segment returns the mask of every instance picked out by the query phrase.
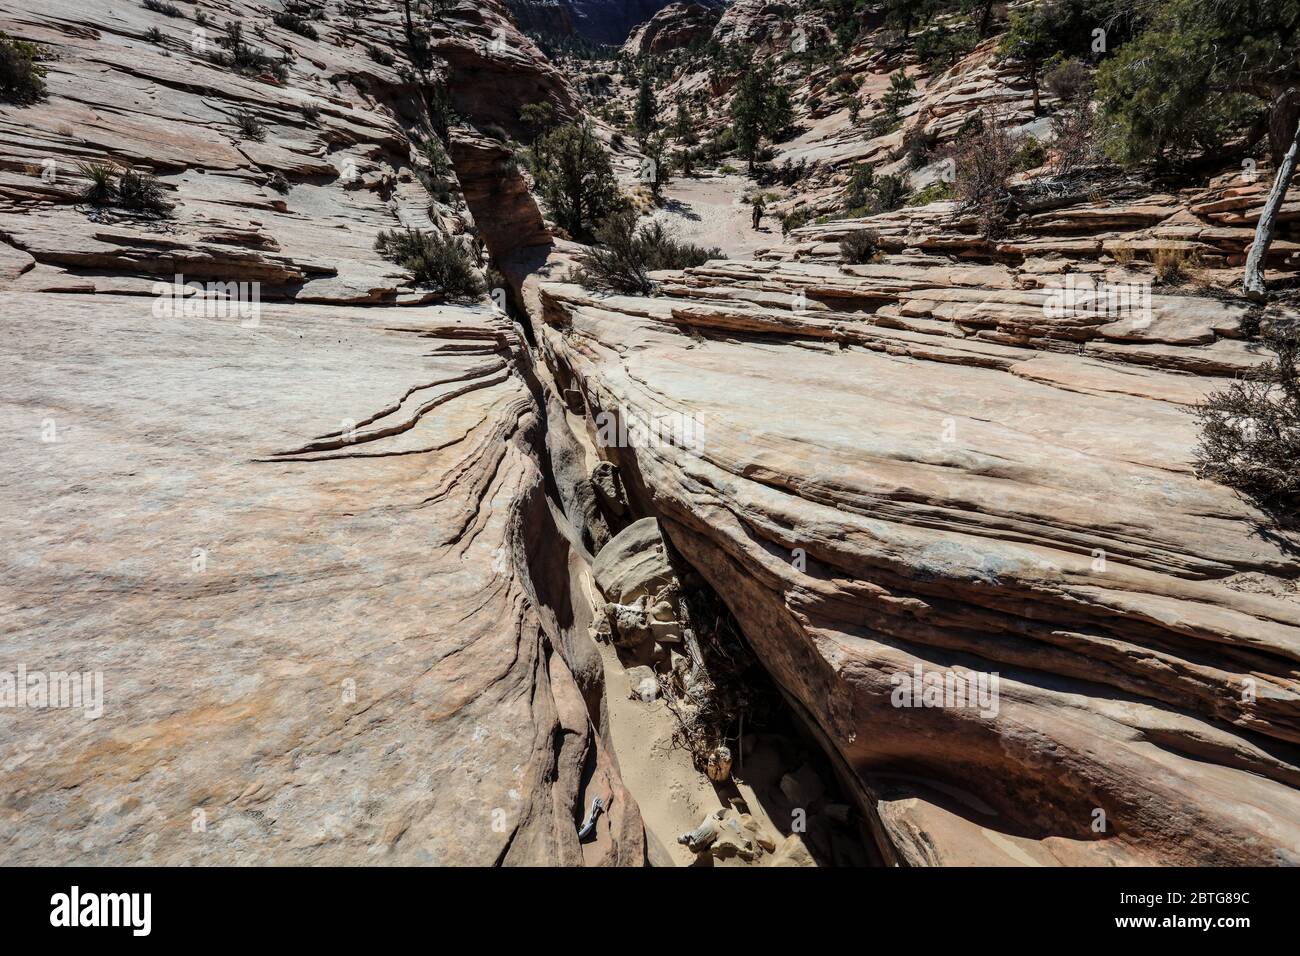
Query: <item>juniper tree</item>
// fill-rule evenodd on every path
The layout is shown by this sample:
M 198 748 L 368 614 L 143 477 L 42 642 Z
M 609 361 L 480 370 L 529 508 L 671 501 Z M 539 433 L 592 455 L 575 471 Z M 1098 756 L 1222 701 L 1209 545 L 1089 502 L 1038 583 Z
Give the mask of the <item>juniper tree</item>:
M 557 128 L 539 139 L 533 148 L 533 171 L 538 189 L 556 223 L 577 239 L 588 236 L 596 224 L 621 207 L 622 203 L 609 155 L 589 125 L 568 124 Z
M 1246 266 L 1243 288 L 1251 296 L 1264 295 L 1263 262 L 1273 237 L 1278 211 L 1295 171 L 1300 136 L 1300 0 L 1165 0 L 1154 7 L 1145 29 L 1100 68 L 1098 82 L 1107 151 L 1115 158 L 1128 161 L 1162 158 L 1177 152 L 1215 153 L 1232 137 L 1243 136 L 1248 147 L 1267 136 L 1269 153 L 1278 170 L 1260 218 Z

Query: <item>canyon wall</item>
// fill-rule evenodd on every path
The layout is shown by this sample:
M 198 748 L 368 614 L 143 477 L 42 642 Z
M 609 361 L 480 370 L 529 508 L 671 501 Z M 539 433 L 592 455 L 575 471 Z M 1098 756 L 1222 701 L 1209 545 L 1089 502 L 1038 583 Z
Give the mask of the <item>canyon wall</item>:
M 413 131 L 424 119 L 405 53 L 399 3 L 310 22 L 317 40 L 274 25 L 261 4 L 179 4 L 175 18 L 127 2 L 0 3 L 0 31 L 42 45 L 49 96 L 30 106 L 0 106 L 0 314 L 4 326 L 0 416 L 7 441 L 0 508 L 4 671 L 100 674 L 103 713 L 21 706 L 0 716 L 0 747 L 7 783 L 0 805 L 0 859 L 9 864 L 641 864 L 643 827 L 600 734 L 601 673 L 569 592 L 570 548 L 550 501 L 544 417 L 520 328 L 483 296 L 444 303 L 373 249 L 379 230 L 415 227 L 473 247 L 475 223 L 456 182 L 444 203 L 424 192 Z M 489 123 L 541 98 L 567 109 L 573 93 L 494 3 L 461 4 L 433 25 L 432 42 L 465 118 Z M 88 203 L 84 161 L 154 172 L 172 212 L 164 217 Z M 214 62 L 228 22 L 242 22 L 244 43 L 276 60 L 291 50 L 284 78 Z M 576 833 L 596 796 L 607 806 L 584 843 Z M 181 301 L 167 295 L 176 280 L 205 286 Z M 260 137 L 240 134 L 244 115 L 263 127 Z M 452 152 L 474 154 L 469 130 Z

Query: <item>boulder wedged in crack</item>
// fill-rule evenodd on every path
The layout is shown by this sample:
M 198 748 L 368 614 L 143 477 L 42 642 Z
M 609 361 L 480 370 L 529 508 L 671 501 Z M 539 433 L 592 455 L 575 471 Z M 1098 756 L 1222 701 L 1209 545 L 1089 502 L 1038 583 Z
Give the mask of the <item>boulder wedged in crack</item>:
M 985 341 L 957 322 L 926 322 L 906 301 L 946 302 L 978 283 L 990 323 L 1015 314 L 1014 284 L 937 263 L 938 268 L 833 269 L 789 263 L 719 263 L 667 276 L 659 298 L 602 297 L 563 283 L 542 284 L 541 351 L 581 397 L 592 436 L 602 414 L 649 425 L 691 419 L 693 440 L 632 441 L 608 451 L 632 497 L 645 498 L 674 546 L 726 601 L 765 667 L 816 723 L 850 772 L 888 858 L 907 863 L 1286 863 L 1300 856 L 1300 694 L 1300 622 L 1295 545 L 1248 503 L 1190 471 L 1196 428 L 1185 408 L 1223 380 L 1185 374 L 1240 345 L 1224 316 L 1206 322 L 1210 337 L 1181 338 L 1161 316 L 1181 313 L 1157 294 L 1151 345 L 1098 335 L 1097 325 L 1026 309 L 1030 332 L 1017 340 Z M 921 681 L 967 679 L 976 705 L 898 696 L 920 670 Z M 1058 345 L 1057 334 L 1072 327 L 1109 348 L 1097 355 Z M 980 677 L 998 680 L 994 697 L 974 693 Z M 803 312 L 777 303 L 807 293 Z

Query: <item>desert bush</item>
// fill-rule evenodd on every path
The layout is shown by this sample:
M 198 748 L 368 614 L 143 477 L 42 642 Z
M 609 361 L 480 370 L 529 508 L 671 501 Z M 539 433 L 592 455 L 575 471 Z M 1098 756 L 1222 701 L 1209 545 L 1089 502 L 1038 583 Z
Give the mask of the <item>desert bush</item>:
M 45 84 L 46 68 L 39 64 L 40 50 L 35 44 L 13 39 L 0 31 L 0 101 L 18 104 L 29 104 L 38 100 L 45 94 Z
M 212 53 L 209 58 L 216 64 L 230 67 L 234 71 L 242 75 L 255 76 L 263 74 L 270 74 L 280 81 L 284 81 L 289 73 L 285 61 L 275 59 L 249 45 L 243 38 L 243 24 L 238 21 L 230 21 L 225 26 L 225 35 L 217 40 L 218 44 L 221 49 Z
M 780 166 L 772 164 L 764 164 L 755 168 L 755 181 L 761 186 L 769 186 L 778 184 L 788 187 L 793 186 L 807 177 L 808 169 L 807 159 L 802 159 L 797 163 L 787 158 Z
M 1052 118 L 1053 138 L 1052 150 L 1054 155 L 1053 172 L 1059 176 L 1067 175 L 1080 167 L 1092 164 L 1097 155 L 1093 113 L 1087 99 L 1080 99 Z
M 273 16 L 273 22 L 282 28 L 312 40 L 319 40 L 318 30 L 303 16 L 288 10 L 276 12 Z
M 1152 256 L 1156 280 L 1162 284 L 1175 284 L 1191 277 L 1200 264 L 1200 251 L 1181 246 L 1168 245 L 1155 247 Z
M 1048 91 L 1063 101 L 1071 103 L 1082 97 L 1086 99 L 1091 90 L 1092 80 L 1091 69 L 1079 59 L 1064 59 L 1046 72 L 1043 78 L 1043 84 Z
M 904 205 L 909 191 L 907 180 L 901 176 L 890 174 L 876 177 L 874 189 L 883 210 L 888 211 L 896 210 Z
M 1198 419 L 1201 439 L 1194 460 L 1197 476 L 1219 481 L 1252 497 L 1265 508 L 1280 510 L 1293 519 L 1300 504 L 1300 381 L 1300 323 L 1277 323 L 1263 334 L 1263 341 L 1274 357 L 1250 375 L 1209 396 L 1193 410 Z
M 1130 245 L 1119 245 L 1111 248 L 1110 253 L 1117 263 L 1126 267 L 1132 264 L 1136 257 L 1134 248 Z
M 152 174 L 128 169 L 122 172 L 117 181 L 117 205 L 121 208 L 134 211 L 157 213 L 167 212 L 172 207 L 164 198 L 163 190 L 157 179 Z
M 143 0 L 142 5 L 144 9 L 170 17 L 179 18 L 183 16 L 181 9 L 167 0 Z
M 1047 161 L 1047 151 L 1043 144 L 1035 137 L 1031 135 L 1026 135 L 1018 140 L 1015 158 L 1015 170 L 1020 171 L 1028 171 L 1042 166 Z
M 649 221 L 638 228 L 636 215 L 628 209 L 609 216 L 596 232 L 597 245 L 584 250 L 578 257 L 574 280 L 588 288 L 631 295 L 650 295 L 655 289 L 647 273 L 659 270 L 684 269 L 699 266 L 712 259 L 725 258 L 719 249 L 705 249 L 673 239 L 660 221 Z
M 864 229 L 853 232 L 840 243 L 840 250 L 842 261 L 847 264 L 864 264 L 872 261 L 876 256 L 879 250 L 879 235 L 873 230 Z
M 366 44 L 365 47 L 366 52 L 370 59 L 381 65 L 391 67 L 395 65 L 396 61 L 395 57 L 389 52 L 379 47 L 372 44 Z
M 302 115 L 304 119 L 310 123 L 314 123 L 318 122 L 321 114 L 320 108 L 311 104 L 302 106 Z
M 953 199 L 954 189 L 950 183 L 940 181 L 933 183 L 914 194 L 907 200 L 906 205 L 910 207 L 918 207 L 927 205 L 934 202 Z
M 787 213 L 781 217 L 782 235 L 787 235 L 792 231 L 810 223 L 815 216 L 814 209 L 804 206 Z
M 876 177 L 871 168 L 865 164 L 859 164 L 852 173 L 846 191 L 844 208 L 862 216 L 871 215 L 883 211 L 891 211 L 902 207 L 908 191 L 907 181 L 902 177 L 890 174 Z
M 977 44 L 978 38 L 974 31 L 963 29 L 956 30 L 939 27 L 915 35 L 914 46 L 917 56 L 926 64 L 930 72 L 935 73 L 946 69 L 971 52 Z
M 236 112 L 234 120 L 239 136 L 244 139 L 260 142 L 265 139 L 266 131 L 265 126 L 253 112 L 247 110 Z
M 431 197 L 444 204 L 450 203 L 453 189 L 452 168 L 450 161 L 440 140 L 431 136 L 424 143 L 421 148 L 421 153 L 428 166 L 417 166 L 415 176 Z
M 376 239 L 375 248 L 380 255 L 410 272 L 414 283 L 437 291 L 445 298 L 472 298 L 482 294 L 483 285 L 471 256 L 462 246 L 450 237 L 417 229 L 408 228 L 404 230 L 381 231 Z
M 152 27 L 146 31 L 145 38 L 150 42 L 156 44 L 162 44 L 165 39 L 164 35 L 158 27 Z
M 977 124 L 971 124 L 955 141 L 952 153 L 955 177 L 955 194 L 963 212 L 973 213 L 984 237 L 994 237 L 1003 231 L 1012 202 L 1010 181 L 1021 160 L 1021 144 L 1005 130 L 994 116 L 987 116 Z

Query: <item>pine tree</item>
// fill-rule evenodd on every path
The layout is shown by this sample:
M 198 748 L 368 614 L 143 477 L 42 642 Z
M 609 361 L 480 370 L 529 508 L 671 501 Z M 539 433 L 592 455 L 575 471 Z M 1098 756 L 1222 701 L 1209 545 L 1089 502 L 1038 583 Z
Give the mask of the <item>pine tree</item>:
M 734 135 L 740 155 L 747 160 L 751 174 L 763 137 L 775 137 L 788 127 L 793 115 L 788 91 L 776 79 L 770 65 L 748 71 L 739 81 L 731 109 Z
M 635 128 L 639 139 L 644 142 L 657 128 L 657 115 L 658 109 L 651 78 L 648 71 L 642 76 L 640 82 L 634 119 Z

